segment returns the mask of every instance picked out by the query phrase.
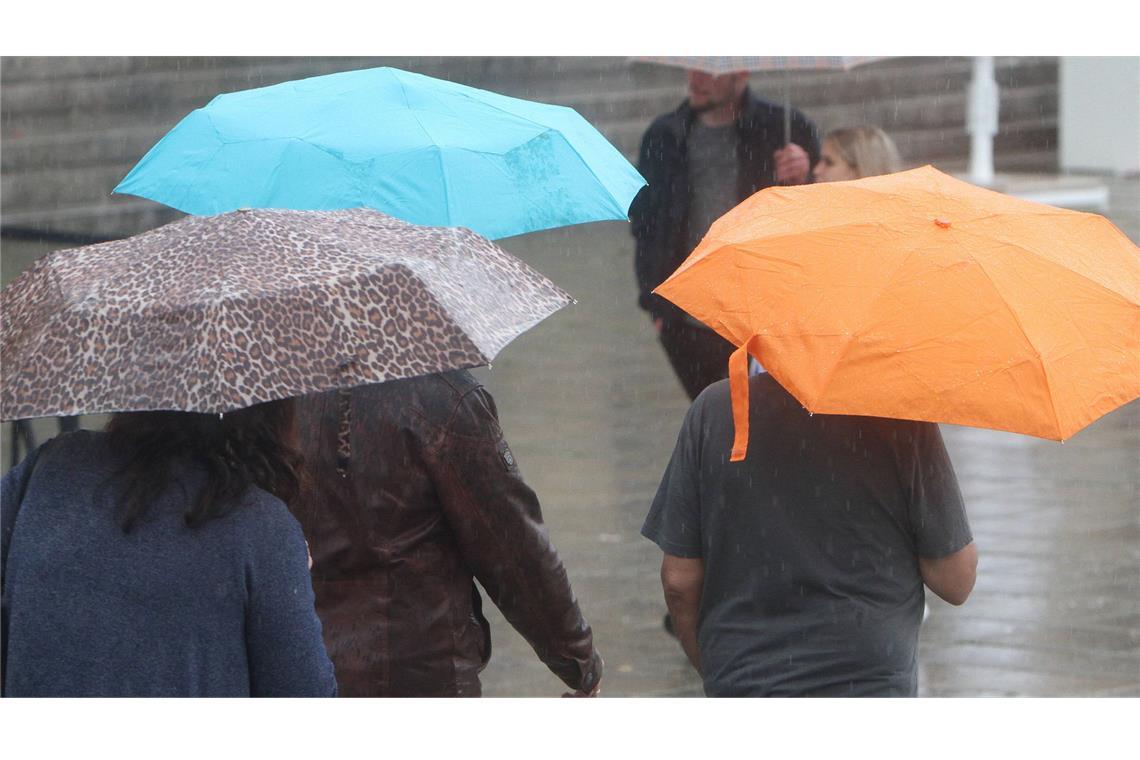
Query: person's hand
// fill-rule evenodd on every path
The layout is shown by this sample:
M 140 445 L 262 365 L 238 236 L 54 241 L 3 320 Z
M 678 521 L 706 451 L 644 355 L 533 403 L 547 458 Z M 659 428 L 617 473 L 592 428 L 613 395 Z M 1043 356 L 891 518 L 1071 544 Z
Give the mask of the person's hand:
M 773 155 L 776 162 L 776 177 L 778 183 L 786 185 L 803 184 L 807 182 L 810 169 L 810 162 L 808 154 L 804 148 L 794 143 L 791 143 L 775 151 Z
M 600 654 L 595 653 L 594 657 L 597 661 L 597 678 L 591 690 L 579 689 L 573 692 L 562 693 L 562 698 L 591 698 L 599 695 L 602 678 L 601 675 L 604 670 L 604 662 L 601 658 Z
M 562 695 L 563 698 L 592 698 L 600 695 L 600 680 L 591 691 L 587 692 L 582 690 L 578 690 L 573 692 L 567 692 Z
M 659 317 L 655 317 L 653 320 L 653 324 L 656 331 L 659 335 L 663 329 L 664 322 L 663 318 Z
M 307 557 L 308 561 L 308 568 L 311 572 L 313 565 L 313 560 L 311 554 L 310 548 L 307 540 L 305 540 Z

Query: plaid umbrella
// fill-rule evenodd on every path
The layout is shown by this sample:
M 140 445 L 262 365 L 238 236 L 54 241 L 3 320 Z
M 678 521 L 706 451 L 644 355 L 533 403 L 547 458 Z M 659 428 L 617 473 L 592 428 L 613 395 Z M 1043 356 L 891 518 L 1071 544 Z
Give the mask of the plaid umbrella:
M 833 69 L 848 70 L 856 66 L 884 59 L 880 56 L 651 56 L 649 57 L 638 57 L 634 60 L 652 63 L 656 63 L 703 71 L 716 75 L 720 75 L 737 71 L 789 70 L 814 70 Z
M 122 411 L 173 410 L 218 413 L 296 395 L 487 364 L 509 341 L 573 300 L 546 278 L 479 235 L 464 229 L 418 227 L 367 208 L 326 212 L 242 210 L 211 217 L 189 217 L 131 238 L 48 254 L 7 286 L 1 296 L 0 360 L 4 368 L 0 419 Z
M 661 64 L 706 72 L 717 76 L 738 71 L 797 70 L 849 70 L 853 67 L 881 60 L 884 56 L 651 56 L 634 58 L 638 61 Z M 784 108 L 784 123 L 785 143 L 790 142 L 790 89 L 785 75 Z

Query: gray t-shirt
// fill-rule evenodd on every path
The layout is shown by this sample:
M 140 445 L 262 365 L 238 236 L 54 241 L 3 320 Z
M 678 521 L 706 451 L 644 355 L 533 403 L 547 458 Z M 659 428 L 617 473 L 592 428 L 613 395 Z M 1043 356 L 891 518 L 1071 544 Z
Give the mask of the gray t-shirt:
M 689 133 L 687 143 L 690 201 L 688 221 L 689 251 L 695 249 L 713 222 L 738 204 L 738 183 L 739 161 L 737 154 L 738 135 L 735 126 L 707 127 L 697 118 Z
M 713 222 L 737 205 L 739 162 L 737 154 L 738 135 L 734 124 L 710 128 L 697 119 L 693 124 L 687 139 L 689 198 L 688 231 L 688 248 L 690 252 L 697 247 Z M 689 325 L 712 331 L 707 325 L 686 314 L 684 319 Z
M 705 576 L 697 629 L 706 693 L 710 696 L 876 695 L 913 697 L 917 689 L 915 655 L 925 596 L 916 557 L 945 557 L 973 541 L 957 482 L 937 425 L 881 418 L 810 414 L 769 375 L 750 377 L 750 437 L 747 459 L 735 464 L 728 461 L 733 435 L 728 381 L 714 383 L 695 399 L 641 533 L 670 555 L 705 559 Z

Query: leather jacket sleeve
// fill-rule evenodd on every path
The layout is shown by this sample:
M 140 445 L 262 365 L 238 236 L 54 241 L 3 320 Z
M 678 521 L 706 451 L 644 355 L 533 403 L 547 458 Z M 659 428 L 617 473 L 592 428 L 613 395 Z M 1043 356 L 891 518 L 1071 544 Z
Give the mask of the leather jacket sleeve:
M 496 408 L 490 394 L 478 386 L 464 394 L 453 411 L 444 433 L 443 445 L 433 455 L 433 478 L 442 507 L 465 562 L 512 626 L 525 638 L 548 668 L 572 689 L 590 691 L 601 678 L 602 660 L 593 647 L 592 632 L 581 613 L 559 556 L 549 538 L 536 495 L 523 480 L 498 423 Z

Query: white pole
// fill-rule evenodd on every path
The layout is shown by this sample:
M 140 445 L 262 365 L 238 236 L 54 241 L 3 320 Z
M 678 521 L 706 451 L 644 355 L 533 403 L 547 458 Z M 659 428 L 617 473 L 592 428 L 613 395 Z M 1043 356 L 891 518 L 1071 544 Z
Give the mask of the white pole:
M 994 76 L 994 57 L 975 57 L 973 65 L 973 77 L 969 90 L 969 101 L 967 117 L 968 129 L 971 139 L 969 174 L 971 182 L 985 186 L 993 185 L 994 178 L 993 153 L 993 139 L 998 130 L 999 96 L 998 89 Z

